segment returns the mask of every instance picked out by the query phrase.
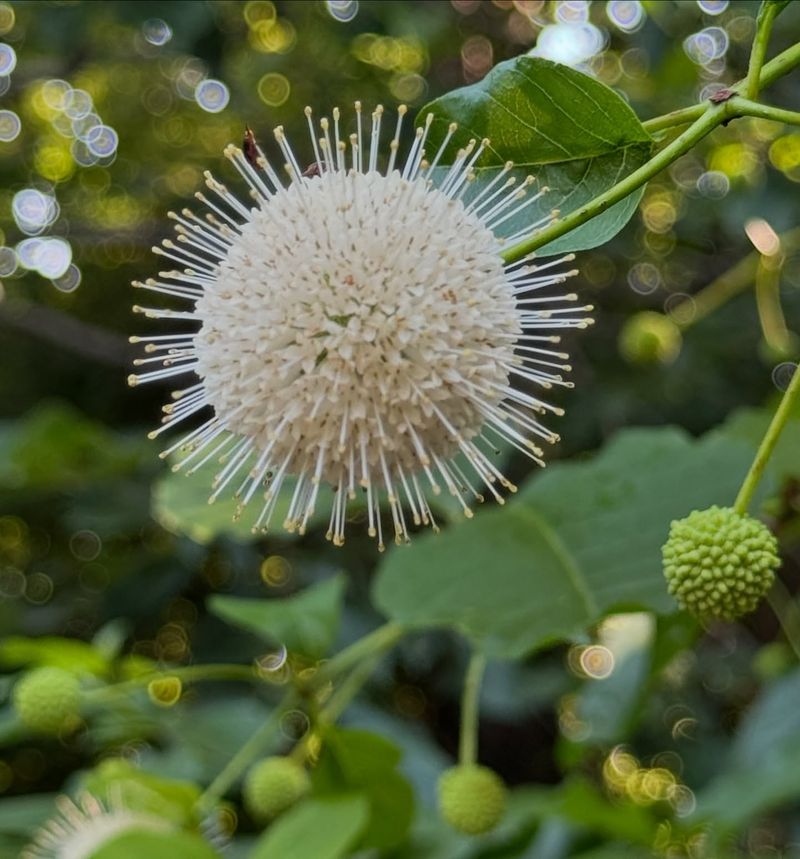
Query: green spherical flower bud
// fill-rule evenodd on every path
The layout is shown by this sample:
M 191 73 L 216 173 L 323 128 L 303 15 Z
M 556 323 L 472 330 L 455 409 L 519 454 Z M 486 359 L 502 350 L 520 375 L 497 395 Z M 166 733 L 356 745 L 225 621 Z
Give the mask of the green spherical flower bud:
M 754 610 L 773 584 L 775 571 L 780 565 L 777 541 L 764 524 L 732 509 L 713 506 L 705 510 L 693 512 L 686 518 L 672 522 L 669 537 L 662 549 L 664 572 L 670 592 L 680 605 L 699 617 L 733 620 Z
M 438 784 L 439 808 L 442 818 L 456 830 L 469 835 L 478 835 L 492 830 L 502 818 L 506 804 L 506 788 L 501 778 L 489 768 L 472 764 L 451 767 L 443 773 Z
M 681 349 L 682 339 L 680 330 L 670 318 L 660 313 L 649 311 L 643 311 L 635 314 L 628 319 L 620 332 L 618 344 L 622 356 L 631 363 L 638 364 L 670 363 L 676 359 Z
M 305 769 L 288 757 L 269 757 L 252 766 L 246 777 L 243 789 L 243 795 L 245 806 L 254 819 L 265 822 L 277 816 L 289 808 L 307 794 L 310 788 L 310 779 Z
M 80 686 L 78 678 L 74 675 L 61 669 L 52 667 L 41 667 L 28 672 L 14 686 L 12 698 L 15 711 L 21 723 L 29 730 L 45 734 L 56 735 L 75 726 L 79 715 L 80 703 Z

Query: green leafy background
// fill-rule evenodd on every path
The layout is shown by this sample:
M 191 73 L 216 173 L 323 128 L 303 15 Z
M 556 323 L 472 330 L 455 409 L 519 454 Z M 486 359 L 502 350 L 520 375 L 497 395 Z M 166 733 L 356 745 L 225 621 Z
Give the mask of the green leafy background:
M 62 214 L 50 232 L 68 237 L 83 283 L 68 294 L 30 271 L 0 275 L 0 619 L 0 859 L 15 857 L 56 810 L 56 795 L 113 794 L 163 827 L 124 830 L 93 853 L 94 859 L 225 856 L 276 859 L 635 859 L 654 855 L 695 856 L 701 836 L 709 859 L 792 856 L 797 842 L 800 750 L 798 661 L 766 605 L 741 624 L 702 626 L 676 611 L 660 579 L 659 549 L 672 518 L 734 497 L 797 354 L 796 338 L 778 348 L 762 328 L 750 280 L 716 313 L 684 324 L 681 350 L 672 364 L 630 362 L 617 346 L 622 326 L 640 310 L 668 311 L 753 252 L 742 228 L 748 218 L 765 217 L 780 235 L 798 224 L 799 139 L 795 129 L 746 120 L 719 130 L 635 195 L 541 251 L 543 255 L 579 250 L 572 287 L 595 308 L 596 326 L 567 339 L 576 389 L 553 395 L 566 410 L 546 471 L 535 470 L 511 448 L 499 458 L 521 490 L 463 523 L 458 505 L 440 503 L 443 531 L 378 556 L 356 509 L 343 550 L 326 543 L 324 505 L 305 535 L 253 535 L 248 514 L 233 522 L 234 501 L 207 502 L 213 465 L 189 477 L 171 472 L 145 434 L 157 421 L 165 389 L 124 386 L 134 352 L 126 336 L 151 330 L 130 313 L 130 281 L 158 270 L 148 248 L 169 232 L 165 211 L 185 205 L 208 167 L 238 188 L 220 150 L 250 125 L 265 146 L 274 125 L 285 125 L 303 163 L 312 161 L 301 107 L 407 104 L 412 113 L 433 113 L 432 144 L 455 119 L 459 142 L 490 136 L 467 201 L 511 158 L 549 190 L 530 211 L 536 219 L 572 210 L 640 164 L 670 136 L 647 134 L 639 121 L 696 102 L 710 82 L 730 83 L 744 75 L 757 5 L 734 0 L 717 16 L 690 2 L 645 2 L 641 27 L 629 32 L 613 22 L 614 4 L 592 3 L 587 16 L 602 38 L 596 55 L 576 70 L 527 53 L 570 11 L 558 3 L 361 1 L 354 19 L 338 20 L 325 2 L 28 3 L 0 2 L 0 35 L 19 57 L 0 108 L 18 112 L 23 133 L 0 146 L 0 244 L 11 247 L 23 238 L 11 215 L 12 195 L 24 187 L 53 188 Z M 323 730 L 310 796 L 266 829 L 247 816 L 235 784 L 219 821 L 200 819 L 196 798 L 266 719 L 294 676 L 310 672 L 388 619 L 410 626 L 340 722 Z M 480 758 L 510 784 L 509 810 L 495 831 L 474 840 L 451 831 L 435 815 L 435 779 L 456 758 L 460 684 L 470 648 L 490 658 L 481 696 Z M 41 664 L 69 669 L 94 696 L 76 735 L 55 740 L 29 734 L 17 723 L 9 697 L 19 674 Z M 754 507 L 781 539 L 787 628 L 800 626 L 791 609 L 800 581 L 800 419 L 788 426 Z M 120 133 L 120 149 L 111 163 L 81 168 L 41 100 L 43 82 L 60 78 L 90 93 L 100 116 Z M 99 692 L 153 671 L 209 663 L 248 665 L 281 664 L 265 681 L 189 683 L 176 707 L 157 706 L 139 685 L 104 698 Z M 797 331 L 800 307 L 797 247 L 787 242 L 777 293 L 789 330 Z M 709 26 L 727 32 L 726 56 L 703 69 L 688 57 L 683 40 Z M 221 113 L 206 113 L 190 95 L 197 74 L 225 80 L 232 100 Z M 769 54 L 799 38 L 800 11 L 786 5 Z M 800 110 L 796 76 L 769 89 L 771 102 Z M 596 647 L 612 657 L 612 673 L 599 680 L 584 668 Z M 168 21 L 173 37 L 160 47 L 146 41 L 154 17 Z M 287 751 L 304 722 L 287 718 L 274 751 Z

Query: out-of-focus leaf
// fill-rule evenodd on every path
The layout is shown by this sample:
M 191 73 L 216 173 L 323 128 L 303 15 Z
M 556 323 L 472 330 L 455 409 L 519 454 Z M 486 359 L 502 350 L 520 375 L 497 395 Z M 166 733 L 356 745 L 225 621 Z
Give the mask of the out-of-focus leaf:
M 59 637 L 26 638 L 19 636 L 11 636 L 0 642 L 0 664 L 7 667 L 38 666 L 49 666 L 56 667 L 78 674 L 92 674 L 98 676 L 104 676 L 109 670 L 110 662 L 101 651 L 92 645 L 79 640 Z
M 768 470 L 779 480 L 800 478 L 800 419 L 790 419 L 785 426 L 769 460 Z M 730 438 L 741 439 L 750 443 L 755 447 L 760 443 L 773 417 L 774 410 L 762 408 L 737 409 L 716 432 Z
M 0 834 L 28 835 L 33 832 L 55 813 L 55 794 L 33 794 L 33 795 L 10 797 L 0 801 Z
M 304 801 L 281 817 L 271 825 L 253 849 L 250 859 L 344 859 L 358 840 L 369 820 L 369 802 L 365 797 L 357 795 L 311 799 Z
M 144 440 L 130 439 L 114 434 L 103 426 L 88 419 L 66 403 L 44 403 L 31 411 L 22 420 L 0 423 L 0 489 L 38 488 L 54 491 L 73 488 L 96 480 L 124 475 L 142 462 L 146 446 Z
M 727 766 L 697 797 L 696 819 L 712 819 L 717 829 L 732 831 L 742 828 L 758 814 L 800 798 L 800 669 L 771 684 L 753 705 L 743 720 L 734 740 Z
M 434 114 L 427 150 L 435 152 L 447 133 L 449 124 L 455 120 L 459 126 L 448 154 L 450 158 L 471 139 L 489 138 L 491 143 L 477 164 L 477 177 L 465 199 L 466 203 L 496 177 L 506 161 L 514 161 L 521 176 L 531 173 L 550 191 L 502 225 L 498 233 L 507 237 L 559 210 L 562 216 L 576 209 L 609 188 L 649 160 L 653 141 L 627 103 L 615 92 L 597 80 L 571 68 L 539 58 L 520 56 L 497 65 L 478 83 L 447 93 L 424 107 L 419 115 Z M 591 248 L 610 240 L 624 226 L 636 210 L 642 191 L 627 197 L 582 226 L 536 252 L 541 256 Z
M 558 463 L 528 483 L 507 507 L 479 514 L 474 521 L 453 527 L 444 534 L 420 537 L 410 548 L 390 552 L 374 583 L 374 601 L 392 620 L 418 627 L 450 626 L 462 632 L 489 657 L 516 658 L 548 643 L 574 635 L 612 610 L 646 609 L 666 613 L 676 608 L 664 585 L 660 552 L 671 520 L 734 496 L 752 458 L 751 446 L 739 440 L 710 437 L 697 442 L 675 428 L 626 430 L 618 434 L 598 455 L 587 461 Z
M 350 792 L 359 793 L 367 798 L 370 808 L 370 818 L 360 842 L 360 846 L 384 849 L 398 845 L 406 836 L 413 816 L 414 798 L 410 783 L 395 769 L 401 758 L 401 752 L 392 742 L 376 734 L 364 730 L 331 728 L 324 733 L 323 750 L 313 776 L 316 790 L 323 794 Z
M 200 795 L 200 788 L 189 782 L 163 778 L 136 768 L 125 759 L 113 758 L 103 762 L 84 776 L 82 787 L 97 797 L 117 796 L 125 808 L 155 815 L 182 826 L 195 822 L 195 805 Z
M 239 511 L 239 502 L 233 497 L 236 487 L 232 486 L 225 490 L 213 504 L 207 503 L 212 491 L 212 482 L 222 466 L 211 462 L 190 475 L 179 472 L 166 474 L 154 484 L 152 503 L 152 515 L 163 527 L 177 534 L 185 535 L 199 543 L 208 543 L 223 535 L 242 541 L 252 541 L 263 536 L 252 531 L 260 510 L 259 500 L 262 496 L 257 494 L 243 511 Z M 283 540 L 293 540 L 298 535 L 286 531 L 282 526 L 288 512 L 294 490 L 294 479 L 287 478 L 282 487 L 271 521 L 270 534 Z M 327 485 L 321 485 L 314 513 L 309 519 L 308 530 L 328 524 L 333 493 Z
M 605 677 L 586 680 L 577 698 L 576 705 L 576 716 L 586 727 L 586 735 L 582 742 L 593 744 L 618 742 L 628 736 L 631 719 L 644 690 L 651 665 L 651 650 L 655 629 L 655 620 L 652 615 L 638 613 L 610 617 L 604 623 L 600 643 L 610 651 L 613 662 L 611 673 Z
M 210 611 L 229 623 L 257 635 L 272 645 L 281 644 L 291 651 L 312 657 L 320 657 L 330 649 L 337 635 L 346 581 L 344 575 L 338 575 L 289 597 L 274 599 L 241 598 L 223 595 L 213 595 L 207 603 Z
M 197 835 L 185 832 L 154 832 L 140 829 L 126 832 L 110 840 L 89 855 L 86 859 L 133 859 L 133 857 L 146 857 L 146 859 L 221 859 L 221 854 L 212 848 L 209 843 Z

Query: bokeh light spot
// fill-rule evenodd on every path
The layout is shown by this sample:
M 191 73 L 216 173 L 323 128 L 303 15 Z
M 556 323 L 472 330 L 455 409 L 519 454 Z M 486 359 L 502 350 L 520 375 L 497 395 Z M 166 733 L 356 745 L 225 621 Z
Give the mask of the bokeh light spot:
M 271 72 L 262 76 L 257 85 L 257 91 L 260 99 L 269 106 L 274 107 L 282 106 L 288 99 L 291 92 L 291 85 L 287 78 L 282 74 Z
M 0 276 L 7 276 L 11 275 L 16 271 L 17 265 L 17 256 L 14 250 L 9 247 L 2 246 L 0 249 Z
M 791 362 L 784 362 L 777 365 L 772 372 L 772 380 L 774 385 L 781 391 L 785 391 L 788 387 L 797 369 L 798 365 Z
M 268 585 L 272 587 L 278 587 L 283 585 L 290 579 L 292 572 L 291 564 L 284 558 L 278 555 L 274 555 L 266 558 L 262 563 L 260 569 L 260 574 L 263 581 Z
M 357 0 L 326 0 L 326 6 L 329 13 L 335 20 L 342 22 L 348 22 L 354 19 L 358 13 L 359 5 Z
M 0 141 L 5 142 L 13 141 L 19 134 L 21 130 L 21 121 L 18 115 L 14 111 L 5 109 L 0 111 Z
M 605 38 L 601 30 L 592 24 L 588 23 L 562 23 L 549 25 L 543 28 L 539 34 L 536 45 L 529 53 L 533 56 L 541 57 L 575 67 L 586 62 L 603 49 Z
M 17 58 L 16 53 L 12 47 L 5 43 L 0 43 L 0 75 L 6 76 L 11 74 L 15 68 L 17 63 Z
M 606 12 L 609 19 L 616 27 L 626 32 L 634 32 L 640 28 L 643 24 L 645 19 L 645 13 L 640 0 L 609 0 L 606 7 Z
M 0 35 L 4 35 L 12 30 L 15 24 L 15 13 L 13 8 L 7 3 L 0 3 Z
M 697 4 L 703 13 L 715 16 L 720 14 L 728 8 L 729 4 L 729 0 L 697 0 Z
M 55 221 L 58 216 L 59 209 L 54 197 L 32 188 L 27 188 L 16 193 L 12 201 L 12 214 L 20 230 L 28 235 L 36 235 L 40 233 Z
M 684 49 L 688 57 L 697 64 L 707 66 L 715 60 L 721 59 L 727 51 L 729 44 L 729 38 L 727 33 L 723 28 L 714 26 L 706 28 L 687 37 L 684 41 Z
M 227 86 L 219 80 L 211 79 L 207 79 L 200 82 L 195 89 L 195 99 L 198 105 L 209 113 L 218 113 L 225 109 L 229 102 L 230 94 Z
M 99 158 L 107 158 L 111 156 L 115 153 L 118 146 L 119 140 L 117 132 L 109 126 L 105 125 L 95 125 L 88 133 L 85 138 L 85 142 L 89 151 Z
M 164 20 L 157 18 L 151 18 L 144 22 L 142 26 L 142 34 L 147 42 L 155 46 L 163 46 L 171 40 L 173 34 L 171 28 Z
M 82 277 L 80 269 L 76 265 L 71 263 L 66 270 L 61 276 L 52 279 L 53 285 L 60 291 L 66 293 L 74 291 L 80 284 Z

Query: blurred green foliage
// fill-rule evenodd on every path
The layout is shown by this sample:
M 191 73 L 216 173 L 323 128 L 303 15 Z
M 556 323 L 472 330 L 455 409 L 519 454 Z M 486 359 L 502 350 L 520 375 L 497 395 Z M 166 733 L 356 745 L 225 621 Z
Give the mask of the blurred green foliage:
M 241 809 L 225 806 L 214 834 L 171 833 L 169 844 L 141 831 L 92 855 L 106 859 L 137 855 L 199 856 L 234 831 L 228 856 L 322 859 L 352 855 L 393 859 L 612 859 L 646 856 L 800 856 L 798 669 L 768 607 L 738 625 L 699 626 L 677 614 L 658 585 L 659 527 L 693 503 L 729 502 L 796 354 L 796 338 L 778 349 L 748 283 L 718 310 L 704 315 L 691 297 L 754 251 L 743 224 L 763 217 L 779 235 L 799 223 L 800 137 L 796 129 L 745 118 L 717 131 L 648 185 L 633 221 L 611 242 L 579 256 L 579 293 L 596 306 L 597 326 L 570 344 L 576 389 L 562 396 L 560 463 L 541 477 L 513 454 L 509 469 L 525 490 L 511 511 L 538 510 L 569 545 L 580 546 L 583 575 L 599 592 L 638 578 L 634 606 L 617 595 L 591 613 L 576 608 L 562 560 L 554 553 L 551 588 L 531 576 L 518 586 L 494 577 L 496 564 L 522 582 L 531 559 L 509 539 L 493 548 L 494 526 L 513 530 L 514 516 L 492 510 L 412 549 L 391 551 L 381 571 L 371 542 L 356 535 L 335 551 L 316 527 L 303 537 L 255 538 L 199 495 L 194 480 L 172 477 L 144 435 L 157 418 L 163 390 L 124 387 L 133 353 L 126 335 L 143 333 L 128 282 L 158 270 L 149 248 L 169 231 L 165 211 L 186 204 L 208 168 L 235 182 L 219 153 L 250 124 L 262 140 L 280 123 L 300 140 L 303 107 L 406 102 L 415 110 L 540 43 L 545 29 L 571 20 L 592 24 L 603 39 L 581 67 L 621 93 L 642 120 L 687 105 L 744 76 L 758 3 L 644 1 L 638 26 L 619 26 L 622 5 L 512 0 L 362 1 L 349 21 L 346 2 L 14 2 L 0 1 L 0 40 L 13 48 L 17 66 L 0 81 L 0 108 L 19 116 L 20 134 L 0 143 L 0 251 L 27 238 L 11 211 L 16 193 L 31 188 L 56 198 L 59 214 L 42 234 L 67 239 L 81 283 L 11 267 L 0 252 L 0 386 L 0 665 L 0 856 L 15 857 L 53 810 L 56 792 L 134 790 L 136 809 L 197 830 L 193 801 L 272 711 L 284 686 L 374 627 L 380 619 L 369 598 L 374 586 L 381 610 L 426 627 L 402 640 L 346 715 L 350 727 L 327 727 L 312 798 L 264 832 Z M 525 658 L 492 663 L 482 691 L 481 757 L 514 787 L 508 814 L 496 832 L 473 840 L 452 833 L 435 818 L 432 786 L 455 754 L 465 643 L 453 627 L 479 641 L 500 631 L 514 640 L 491 652 Z M 26 735 L 15 721 L 8 697 L 18 671 L 44 663 L 80 673 L 88 691 L 85 730 L 51 742 Z M 782 441 L 762 506 L 782 542 L 788 626 L 799 581 L 798 426 Z M 684 341 L 671 363 L 629 364 L 617 345 L 624 322 L 642 309 L 673 314 Z M 190 683 L 176 707 L 158 706 L 141 682 L 157 665 L 179 669 L 208 662 L 251 666 L 256 659 L 269 678 Z M 119 136 L 111 156 L 94 156 L 63 108 L 64 82 L 88 94 L 93 113 Z M 800 318 L 798 247 L 787 243 L 777 280 L 781 311 L 791 332 Z M 771 54 L 800 37 L 800 4 L 789 3 L 773 35 Z M 727 51 L 699 63 L 693 35 L 712 27 L 726 33 Z M 231 101 L 217 113 L 202 106 L 202 81 L 224 81 Z M 796 75 L 770 88 L 770 101 L 800 110 Z M 282 751 L 309 727 L 296 708 L 281 721 Z M 391 587 L 415 576 L 421 590 L 399 608 Z M 499 621 L 474 613 L 497 596 Z M 590 459 L 623 426 L 663 427 L 627 432 Z M 102 697 L 106 683 L 131 683 L 124 693 Z M 458 586 L 469 568 L 484 592 Z M 613 564 L 604 554 L 613 535 L 620 551 Z M 626 496 L 627 511 L 614 507 L 615 492 Z M 620 605 L 637 613 L 602 616 Z

